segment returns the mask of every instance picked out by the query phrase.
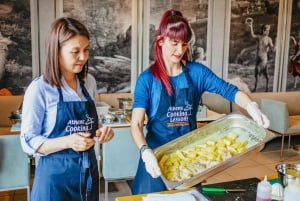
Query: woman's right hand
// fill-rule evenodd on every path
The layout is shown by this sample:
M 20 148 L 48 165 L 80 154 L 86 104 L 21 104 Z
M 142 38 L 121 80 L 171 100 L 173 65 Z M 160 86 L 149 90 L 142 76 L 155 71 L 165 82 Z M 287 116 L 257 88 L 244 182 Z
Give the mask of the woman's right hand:
M 68 142 L 69 148 L 71 148 L 75 151 L 85 151 L 92 147 L 95 143 L 95 140 L 91 138 L 90 139 L 91 133 L 85 133 L 81 132 L 79 133 L 75 133 L 68 136 Z
M 159 166 L 158 163 L 157 159 L 154 154 L 152 150 L 153 149 L 148 149 L 144 150 L 141 157 L 145 164 L 146 170 L 153 178 L 159 178 L 157 177 L 161 176 L 161 171 Z
M 112 128 L 107 126 L 103 126 L 101 127 L 100 128 L 96 130 L 96 137 L 99 137 L 97 143 L 103 144 L 102 143 L 110 141 L 114 136 L 114 132 Z

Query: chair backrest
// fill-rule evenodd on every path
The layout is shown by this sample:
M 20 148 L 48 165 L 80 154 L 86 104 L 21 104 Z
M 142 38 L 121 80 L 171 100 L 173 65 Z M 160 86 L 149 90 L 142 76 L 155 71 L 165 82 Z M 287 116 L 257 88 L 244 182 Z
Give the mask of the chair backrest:
M 139 159 L 139 151 L 133 140 L 131 136 L 130 127 L 125 127 L 123 128 L 114 128 L 114 132 L 115 134 L 113 139 L 109 142 L 102 144 L 102 152 L 103 156 L 102 161 L 102 173 L 105 180 L 129 179 L 134 177 L 136 173 L 137 168 Z
M 27 188 L 28 190 L 30 187 L 30 160 L 28 154 L 24 153 L 21 147 L 19 135 L 0 135 L 0 191 L 4 191 L 11 190 Z
M 209 109 L 214 111 L 215 112 L 222 114 L 228 114 L 230 113 L 232 109 L 231 108 L 231 102 L 227 100 L 221 96 L 217 94 L 205 92 L 204 94 L 203 92 L 201 99 L 201 103 L 207 106 L 208 106 Z
M 270 124 L 269 129 L 282 134 L 285 134 L 289 126 L 289 116 L 287 103 L 280 101 L 269 99 L 261 99 L 261 109 L 264 114 L 269 118 L 270 122 Z

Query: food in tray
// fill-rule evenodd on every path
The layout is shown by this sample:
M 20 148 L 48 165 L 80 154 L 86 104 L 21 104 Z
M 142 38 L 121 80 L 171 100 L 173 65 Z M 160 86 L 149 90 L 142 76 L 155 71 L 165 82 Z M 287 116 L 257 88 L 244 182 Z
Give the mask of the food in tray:
M 299 177 L 300 179 L 300 174 L 299 170 L 295 169 L 286 169 L 286 174 L 289 175 L 293 176 L 294 177 Z
M 239 142 L 237 140 L 239 136 L 234 133 L 229 133 L 221 138 L 217 140 L 210 140 L 203 144 L 198 144 L 192 147 L 187 148 L 163 155 L 159 161 L 159 165 L 163 174 L 167 180 L 174 181 L 182 181 L 191 178 L 196 175 L 215 165 L 228 159 L 235 155 L 240 153 L 245 150 L 248 143 L 246 140 Z

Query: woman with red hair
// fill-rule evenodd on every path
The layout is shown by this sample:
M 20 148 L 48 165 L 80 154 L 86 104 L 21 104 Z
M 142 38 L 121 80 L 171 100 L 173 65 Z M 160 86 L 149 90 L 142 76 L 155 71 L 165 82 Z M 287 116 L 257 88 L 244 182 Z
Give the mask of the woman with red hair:
M 132 194 L 136 194 L 156 192 L 167 190 L 160 176 L 161 172 L 157 160 L 152 150 L 193 130 L 196 129 L 196 115 L 202 93 L 206 91 L 218 94 L 246 109 L 252 118 L 260 125 L 265 127 L 269 127 L 269 120 L 258 108 L 256 103 L 251 101 L 247 95 L 239 90 L 237 87 L 228 83 L 216 75 L 208 68 L 202 64 L 190 61 L 189 43 L 192 37 L 192 30 L 187 20 L 180 11 L 174 10 L 167 10 L 163 15 L 158 29 L 154 48 L 155 62 L 138 77 L 134 94 L 134 99 L 131 126 L 131 130 L 134 141 L 140 150 L 141 156 L 137 172 L 132 184 Z M 143 131 L 145 114 L 148 116 L 146 138 Z

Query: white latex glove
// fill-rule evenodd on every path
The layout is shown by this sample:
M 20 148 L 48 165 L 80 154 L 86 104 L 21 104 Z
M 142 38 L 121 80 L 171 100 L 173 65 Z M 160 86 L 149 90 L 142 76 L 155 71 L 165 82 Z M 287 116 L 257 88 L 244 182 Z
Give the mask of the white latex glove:
M 247 107 L 247 111 L 248 113 L 252 118 L 259 126 L 263 126 L 264 128 L 268 128 L 270 124 L 270 122 L 266 115 L 263 114 L 258 107 L 258 106 L 256 102 L 251 102 L 249 103 L 248 103 Z
M 153 149 L 145 149 L 142 153 L 142 160 L 143 160 L 145 164 L 146 170 L 153 178 L 159 178 L 157 177 L 161 176 L 161 171 L 158 165 L 157 159 L 154 154 L 152 150 Z

